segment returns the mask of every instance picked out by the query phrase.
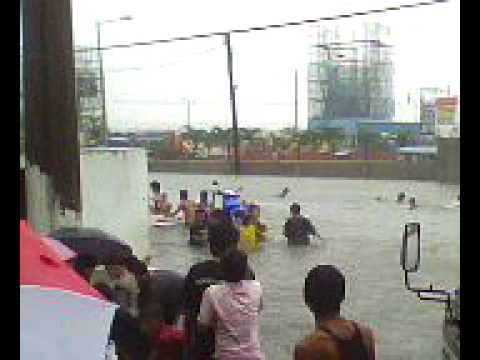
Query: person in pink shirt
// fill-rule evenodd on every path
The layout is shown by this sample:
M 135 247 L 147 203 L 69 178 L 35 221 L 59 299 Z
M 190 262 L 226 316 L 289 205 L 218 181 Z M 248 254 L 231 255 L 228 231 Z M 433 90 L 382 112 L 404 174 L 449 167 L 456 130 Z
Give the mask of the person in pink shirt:
M 220 285 L 212 285 L 205 290 L 200 308 L 199 321 L 200 326 L 213 328 L 215 332 L 215 359 L 224 360 L 263 360 L 264 356 L 260 346 L 259 335 L 259 314 L 262 308 L 262 289 L 260 283 L 254 280 L 243 280 L 247 267 L 247 254 L 237 249 L 230 249 L 220 260 L 220 265 L 225 277 L 225 283 Z

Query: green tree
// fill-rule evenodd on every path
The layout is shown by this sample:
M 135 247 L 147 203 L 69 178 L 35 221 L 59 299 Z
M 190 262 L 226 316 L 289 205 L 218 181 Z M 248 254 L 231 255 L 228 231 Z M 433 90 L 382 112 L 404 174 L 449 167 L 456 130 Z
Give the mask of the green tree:
M 407 146 L 412 144 L 413 143 L 415 138 L 414 135 L 409 132 L 405 132 L 405 131 L 397 134 L 397 144 L 401 147 Z
M 156 157 L 162 154 L 168 153 L 170 149 L 169 148 L 168 140 L 155 140 L 150 142 L 149 142 L 146 147 L 147 151 L 152 155 Z
M 319 131 L 315 131 L 309 130 L 308 133 L 308 142 L 310 146 L 312 146 L 315 151 L 319 151 L 318 150 L 321 146 L 324 140 L 324 135 Z
M 371 154 L 376 150 L 380 149 L 383 142 L 379 134 L 368 129 L 360 128 L 358 135 L 358 144 L 363 150 L 365 160 L 371 159 Z
M 291 140 L 283 136 L 278 136 L 272 135 L 272 151 L 277 152 L 278 150 L 285 151 L 288 149 L 291 143 Z
M 100 117 L 91 115 L 87 115 L 80 118 L 80 130 L 86 134 L 87 140 L 90 143 L 97 145 L 101 143 L 104 137 L 104 133 L 106 133 L 106 129 L 104 129 L 103 123 Z
M 338 148 L 342 145 L 345 139 L 345 134 L 342 128 L 326 128 L 321 131 L 320 135 L 319 135 L 321 140 L 319 141 L 325 141 L 328 145 L 329 150 L 332 154 L 333 153 L 337 152 Z
M 223 129 L 217 126 L 213 128 L 212 128 L 209 133 L 209 142 L 211 147 L 220 147 L 224 149 L 227 147 L 227 151 L 229 155 L 230 137 L 230 130 L 228 129 Z
M 301 160 L 302 147 L 305 146 L 309 145 L 313 145 L 315 142 L 316 138 L 313 132 L 307 130 L 305 131 L 297 131 L 293 136 L 293 141 L 296 143 L 297 147 L 297 160 Z

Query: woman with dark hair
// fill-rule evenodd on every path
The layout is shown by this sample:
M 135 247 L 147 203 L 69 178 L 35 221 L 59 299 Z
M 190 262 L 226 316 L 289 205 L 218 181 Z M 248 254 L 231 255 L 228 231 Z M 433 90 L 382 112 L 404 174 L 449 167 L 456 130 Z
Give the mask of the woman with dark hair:
M 185 298 L 186 330 L 188 342 L 188 359 L 202 360 L 207 359 L 209 360 L 213 358 L 215 350 L 215 339 L 213 331 L 209 329 L 197 327 L 200 306 L 205 289 L 212 285 L 222 283 L 225 279 L 225 275 L 221 267 L 220 260 L 225 253 L 230 249 L 236 249 L 239 241 L 239 232 L 229 221 L 213 220 L 208 224 L 208 240 L 211 259 L 206 260 L 193 265 L 190 269 L 185 279 Z M 248 265 L 243 275 L 244 279 L 255 280 L 255 274 Z
M 184 276 L 176 272 L 167 270 L 157 270 L 151 276 L 148 289 L 145 293 L 145 298 L 142 306 L 140 310 L 140 319 L 144 327 L 149 334 L 153 347 L 152 354 L 150 360 L 182 360 L 186 340 L 184 331 L 178 325 L 182 310 L 184 299 Z
M 95 269 L 98 264 L 96 258 L 92 255 L 86 254 L 82 254 L 75 257 L 72 261 L 72 265 L 74 270 L 82 277 L 88 282 L 90 283 L 92 275 Z
M 264 359 L 259 340 L 259 314 L 262 308 L 262 291 L 260 283 L 254 280 L 244 280 L 248 266 L 247 255 L 242 251 L 233 248 L 224 253 L 220 260 L 220 267 L 224 275 L 225 284 L 212 285 L 205 290 L 200 307 L 199 325 L 215 330 L 215 359 L 231 359 L 254 360 Z
M 372 330 L 353 321 L 344 319 L 340 315 L 341 304 L 345 298 L 345 279 L 342 273 L 332 265 L 320 265 L 310 270 L 305 280 L 304 295 L 305 303 L 315 317 L 316 329 L 314 333 L 307 337 L 295 347 L 294 360 L 332 359 L 337 360 L 374 360 L 376 356 L 375 343 Z

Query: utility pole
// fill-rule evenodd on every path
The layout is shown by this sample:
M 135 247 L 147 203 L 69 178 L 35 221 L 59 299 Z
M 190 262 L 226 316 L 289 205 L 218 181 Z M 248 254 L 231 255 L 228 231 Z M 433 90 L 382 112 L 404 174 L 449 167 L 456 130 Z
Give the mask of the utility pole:
M 239 145 L 238 127 L 235 97 L 235 87 L 233 83 L 233 73 L 232 54 L 230 38 L 230 33 L 225 33 L 225 43 L 227 50 L 227 60 L 229 81 L 230 91 L 231 109 L 232 113 L 232 123 L 234 154 L 234 174 L 239 176 L 240 172 Z
M 295 69 L 295 102 L 294 100 L 295 108 L 295 133 L 299 132 L 298 131 L 298 71 L 299 70 Z

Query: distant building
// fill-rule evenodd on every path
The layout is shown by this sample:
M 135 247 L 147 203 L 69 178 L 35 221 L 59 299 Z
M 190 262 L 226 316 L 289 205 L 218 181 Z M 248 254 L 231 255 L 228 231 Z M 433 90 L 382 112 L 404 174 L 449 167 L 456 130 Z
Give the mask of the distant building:
M 458 97 L 454 96 L 447 97 L 441 97 L 437 98 L 435 102 L 436 116 L 436 124 L 435 135 L 439 137 L 457 138 L 460 137 L 460 120 L 459 101 Z
M 424 87 L 420 89 L 420 122 L 422 125 L 422 133 L 427 134 L 435 134 L 436 125 L 437 113 L 437 98 L 444 96 L 447 96 L 448 92 L 447 88 L 435 87 Z
M 393 122 L 371 121 L 361 121 L 357 123 L 358 127 L 357 131 L 366 130 L 374 133 L 381 134 L 383 133 L 394 134 L 408 133 L 412 135 L 419 135 L 421 131 L 421 123 Z
M 151 130 L 147 131 L 137 132 L 134 135 L 135 141 L 140 144 L 143 145 L 150 143 L 154 141 L 160 141 L 171 140 L 172 137 L 175 137 L 175 131 L 165 130 Z
M 317 38 L 312 50 L 312 60 L 309 65 L 308 84 L 308 128 L 312 130 L 318 130 L 326 128 L 342 128 L 346 135 L 353 135 L 357 122 L 367 120 L 392 121 L 395 113 L 395 104 L 393 92 L 393 62 L 391 56 L 391 50 L 392 46 L 388 44 L 390 35 L 389 28 L 377 23 L 364 24 L 364 33 L 360 36 L 356 28 L 347 34 L 347 29 L 338 27 L 332 28 L 326 26 L 319 28 Z
M 408 161 L 416 163 L 421 160 L 433 160 L 437 159 L 438 151 L 437 147 L 421 146 L 415 147 L 401 147 L 397 150 L 400 157 Z
M 113 148 L 117 148 L 134 147 L 135 144 L 132 143 L 130 138 L 128 137 L 108 137 L 106 140 L 105 146 Z

